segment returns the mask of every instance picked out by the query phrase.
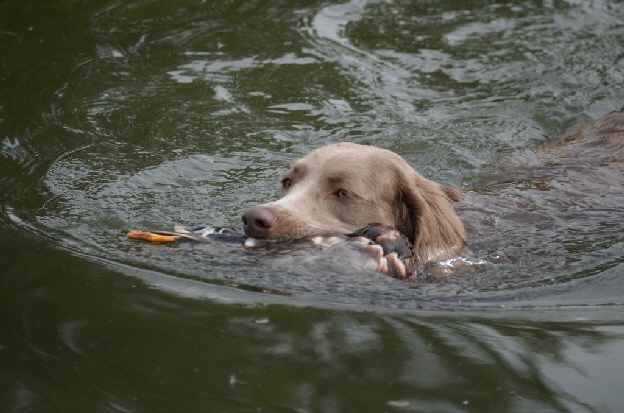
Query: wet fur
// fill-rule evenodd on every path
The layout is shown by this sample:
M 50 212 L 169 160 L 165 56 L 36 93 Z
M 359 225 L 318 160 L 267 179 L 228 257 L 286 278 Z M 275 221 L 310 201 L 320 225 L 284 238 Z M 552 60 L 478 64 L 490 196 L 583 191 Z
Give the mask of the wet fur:
M 305 236 L 327 233 L 350 233 L 374 222 L 395 228 L 408 237 L 413 246 L 413 252 L 420 262 L 432 262 L 455 256 L 466 243 L 466 236 L 463 225 L 455 213 L 451 204 L 462 199 L 461 192 L 455 188 L 426 179 L 409 166 L 399 155 L 384 149 L 350 143 L 338 143 L 317 149 L 298 161 L 285 173 L 280 181 L 281 200 L 254 207 L 264 213 L 269 212 L 277 218 L 269 230 L 261 234 L 263 238 L 280 238 L 286 236 Z M 254 214 L 247 211 L 248 223 L 245 227 L 247 235 L 258 236 L 249 226 Z M 343 190 L 348 192 L 348 197 L 342 198 L 337 194 Z

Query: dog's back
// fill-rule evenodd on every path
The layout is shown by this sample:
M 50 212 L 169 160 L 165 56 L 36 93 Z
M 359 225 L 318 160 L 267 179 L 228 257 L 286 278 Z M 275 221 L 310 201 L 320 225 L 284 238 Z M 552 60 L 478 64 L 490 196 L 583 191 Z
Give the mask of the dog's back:
M 624 155 L 624 113 L 616 113 L 594 120 L 575 129 L 559 140 L 544 149 L 544 153 L 553 158 L 560 157 L 580 159 L 589 158 L 609 161 L 622 162 Z

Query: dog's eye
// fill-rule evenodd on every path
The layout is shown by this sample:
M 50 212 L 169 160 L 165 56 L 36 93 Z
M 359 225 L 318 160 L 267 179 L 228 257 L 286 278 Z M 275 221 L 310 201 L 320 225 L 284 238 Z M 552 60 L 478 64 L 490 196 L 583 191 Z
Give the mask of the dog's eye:
M 284 178 L 281 183 L 284 188 L 290 188 L 292 185 L 292 180 L 289 178 Z
M 344 190 L 345 189 L 341 189 L 336 192 L 337 197 L 342 198 L 348 198 L 349 196 L 349 195 L 348 191 Z

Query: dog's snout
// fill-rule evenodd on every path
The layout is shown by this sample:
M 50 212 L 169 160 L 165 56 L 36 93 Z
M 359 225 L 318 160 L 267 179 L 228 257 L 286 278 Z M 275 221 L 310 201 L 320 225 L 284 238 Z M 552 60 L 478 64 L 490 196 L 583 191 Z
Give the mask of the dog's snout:
M 245 235 L 255 238 L 268 238 L 271 229 L 277 220 L 276 214 L 266 207 L 256 206 L 246 210 L 243 214 L 242 219 Z

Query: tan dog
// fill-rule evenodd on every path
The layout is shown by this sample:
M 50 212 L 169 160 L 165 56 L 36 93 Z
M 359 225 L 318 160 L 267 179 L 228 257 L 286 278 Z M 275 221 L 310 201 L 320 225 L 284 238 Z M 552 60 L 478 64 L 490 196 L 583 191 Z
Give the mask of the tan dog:
M 428 180 L 412 169 L 399 155 L 384 149 L 350 143 L 338 143 L 317 149 L 298 161 L 283 176 L 280 181 L 281 200 L 253 207 L 245 211 L 242 218 L 246 235 L 256 238 L 278 238 L 286 236 L 306 236 L 328 233 L 348 234 L 371 223 L 377 223 L 395 228 L 407 236 L 414 246 L 414 255 L 422 263 L 439 261 L 456 256 L 466 242 L 464 227 L 451 206 L 451 202 L 461 200 L 462 196 L 458 189 Z
M 387 150 L 350 143 L 338 143 L 317 149 L 295 163 L 280 179 L 281 200 L 253 207 L 245 211 L 242 218 L 246 235 L 256 238 L 280 238 L 290 236 L 299 237 L 328 233 L 348 234 L 368 224 L 377 223 L 395 228 L 408 237 L 412 244 L 415 258 L 421 263 L 433 263 L 458 256 L 467 241 L 464 227 L 450 204 L 461 200 L 462 195 L 458 189 L 426 179 L 410 167 L 399 155 Z M 571 159 L 595 159 L 608 162 L 619 178 L 624 154 L 624 114 L 616 113 L 591 122 L 573 131 L 557 142 L 536 153 L 540 166 L 561 160 L 568 165 Z

